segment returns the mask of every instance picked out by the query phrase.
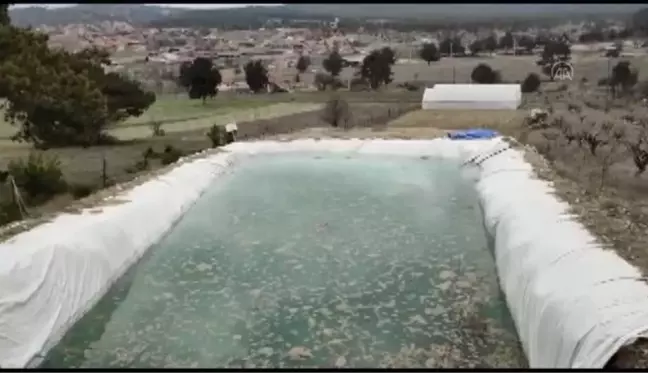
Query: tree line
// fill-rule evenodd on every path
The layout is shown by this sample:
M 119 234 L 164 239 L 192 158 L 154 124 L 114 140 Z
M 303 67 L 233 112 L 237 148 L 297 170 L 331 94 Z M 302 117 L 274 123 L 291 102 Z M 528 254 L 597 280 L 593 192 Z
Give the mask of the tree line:
M 352 86 L 363 86 L 375 90 L 392 82 L 393 78 L 392 68 L 397 59 L 395 51 L 388 47 L 371 51 L 358 63 L 345 59 L 336 47 L 322 62 L 322 68 L 327 73 L 316 73 L 313 84 L 320 90 L 336 89 L 344 86 L 339 77 L 345 67 L 355 67 L 354 75 L 348 84 Z M 493 52 L 500 49 L 511 49 L 516 46 L 531 51 L 538 46 L 543 46 L 541 57 L 536 63 L 542 67 L 544 73 L 552 80 L 551 67 L 557 62 L 570 60 L 571 50 L 566 38 L 543 39 L 524 36 L 515 41 L 512 33 L 508 32 L 498 39 L 493 35 L 474 41 L 469 47 L 472 55 L 484 51 Z M 222 83 L 222 76 L 210 59 L 199 57 L 193 61 L 183 63 L 180 69 L 179 84 L 186 89 L 190 99 L 205 99 L 218 95 L 218 85 Z M 268 71 L 260 60 L 248 61 L 244 67 L 245 79 L 250 90 L 255 93 L 266 91 L 279 92 L 283 91 L 268 78 Z M 430 64 L 450 55 L 465 54 L 466 50 L 459 39 L 446 38 L 438 46 L 434 43 L 426 43 L 417 51 L 420 58 Z M 475 82 L 486 83 L 496 83 L 500 81 L 498 72 L 490 72 L 480 68 L 476 74 Z M 309 56 L 303 55 L 297 59 L 295 82 L 301 82 L 301 75 L 312 65 Z
M 343 86 L 339 79 L 339 75 L 345 67 L 356 66 L 356 79 L 365 83 L 373 89 L 377 88 L 392 81 L 392 67 L 396 61 L 396 53 L 391 49 L 386 47 L 367 54 L 359 65 L 347 60 L 340 55 L 339 51 L 335 49 L 323 60 L 322 67 L 328 74 L 319 73 L 315 75 L 315 86 L 322 91 L 329 87 L 334 89 Z M 178 84 L 186 89 L 190 99 L 200 99 L 205 100 L 218 94 L 218 87 L 222 82 L 222 75 L 210 58 L 198 57 L 192 61 L 183 63 L 180 68 L 178 79 Z M 284 92 L 286 91 L 270 80 L 267 70 L 262 61 L 258 60 L 248 61 L 243 69 L 245 80 L 251 92 L 260 93 L 265 91 L 276 92 Z M 311 59 L 305 55 L 301 55 L 295 65 L 296 71 L 295 82 L 300 82 L 302 74 L 306 72 L 312 64 Z
M 40 148 L 74 145 L 89 146 L 116 140 L 106 134 L 106 129 L 130 117 L 140 115 L 157 100 L 154 93 L 145 91 L 138 82 L 113 72 L 106 72 L 105 67 L 111 64 L 108 52 L 95 48 L 88 48 L 74 53 L 59 49 L 49 49 L 47 35 L 34 30 L 12 26 L 8 12 L 9 4 L 1 4 L 0 9 L 0 48 L 3 52 L 0 56 L 0 97 L 3 101 L 5 120 L 18 129 L 12 140 L 29 142 Z
M 532 54 L 535 47 L 554 48 L 556 44 L 566 45 L 569 40 L 565 34 L 559 38 L 553 38 L 543 35 L 533 37 L 526 35 L 516 38 L 510 31 L 498 38 L 493 34 L 481 39 L 477 39 L 465 46 L 460 37 L 447 38 L 443 39 L 438 45 L 434 43 L 425 43 L 419 51 L 419 57 L 429 64 L 438 60 L 444 56 L 464 56 L 469 54 L 475 56 L 484 52 L 493 53 L 498 50 L 515 50 L 522 53 Z
M 204 103 L 206 99 L 215 97 L 218 93 L 218 87 L 222 82 L 222 75 L 211 59 L 203 57 L 197 57 L 191 62 L 184 62 L 180 67 L 178 79 L 178 84 L 187 90 L 188 95 L 190 99 L 202 99 Z M 270 82 L 267 70 L 260 59 L 247 62 L 244 68 L 246 82 L 250 90 L 254 93 L 258 93 L 268 89 Z

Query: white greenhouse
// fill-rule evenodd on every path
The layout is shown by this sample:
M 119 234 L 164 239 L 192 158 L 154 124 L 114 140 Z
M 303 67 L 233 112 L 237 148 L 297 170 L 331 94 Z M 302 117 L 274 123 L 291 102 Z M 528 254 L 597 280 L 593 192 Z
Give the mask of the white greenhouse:
M 438 84 L 431 88 L 427 88 L 423 94 L 422 103 L 422 109 L 426 110 L 437 109 L 487 110 L 491 109 L 496 110 L 515 110 L 521 105 L 522 97 L 521 89 L 519 84 Z

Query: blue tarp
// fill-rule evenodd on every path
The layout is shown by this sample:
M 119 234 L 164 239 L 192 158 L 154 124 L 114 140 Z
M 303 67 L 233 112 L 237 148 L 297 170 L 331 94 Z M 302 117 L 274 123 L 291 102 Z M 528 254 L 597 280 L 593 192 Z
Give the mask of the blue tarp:
M 488 129 L 468 129 L 470 130 L 465 130 L 448 133 L 448 138 L 458 140 L 483 139 L 488 139 L 493 138 L 499 136 L 499 133 L 496 131 Z

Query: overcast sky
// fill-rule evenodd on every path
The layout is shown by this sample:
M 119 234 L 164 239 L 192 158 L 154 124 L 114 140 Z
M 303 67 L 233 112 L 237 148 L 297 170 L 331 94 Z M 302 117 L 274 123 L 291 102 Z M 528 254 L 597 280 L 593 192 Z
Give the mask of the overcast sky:
M 168 7 L 185 8 L 229 8 L 251 6 L 276 6 L 282 4 L 143 4 L 146 5 L 152 5 Z M 11 6 L 17 8 L 35 6 L 51 8 L 57 8 L 78 5 L 76 4 L 18 4 Z

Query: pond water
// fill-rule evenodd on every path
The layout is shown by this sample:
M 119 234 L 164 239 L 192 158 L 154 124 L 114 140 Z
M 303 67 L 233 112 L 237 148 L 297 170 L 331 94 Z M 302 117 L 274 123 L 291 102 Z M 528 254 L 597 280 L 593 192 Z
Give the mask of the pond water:
M 420 367 L 526 367 L 526 361 L 498 284 L 493 258 L 483 228 L 476 193 L 470 182 L 462 178 L 458 162 L 437 159 L 335 154 L 306 153 L 286 155 L 260 155 L 244 161 L 207 191 L 163 240 L 157 244 L 141 262 L 129 271 L 47 356 L 42 367 L 72 368 L 167 367 Z

